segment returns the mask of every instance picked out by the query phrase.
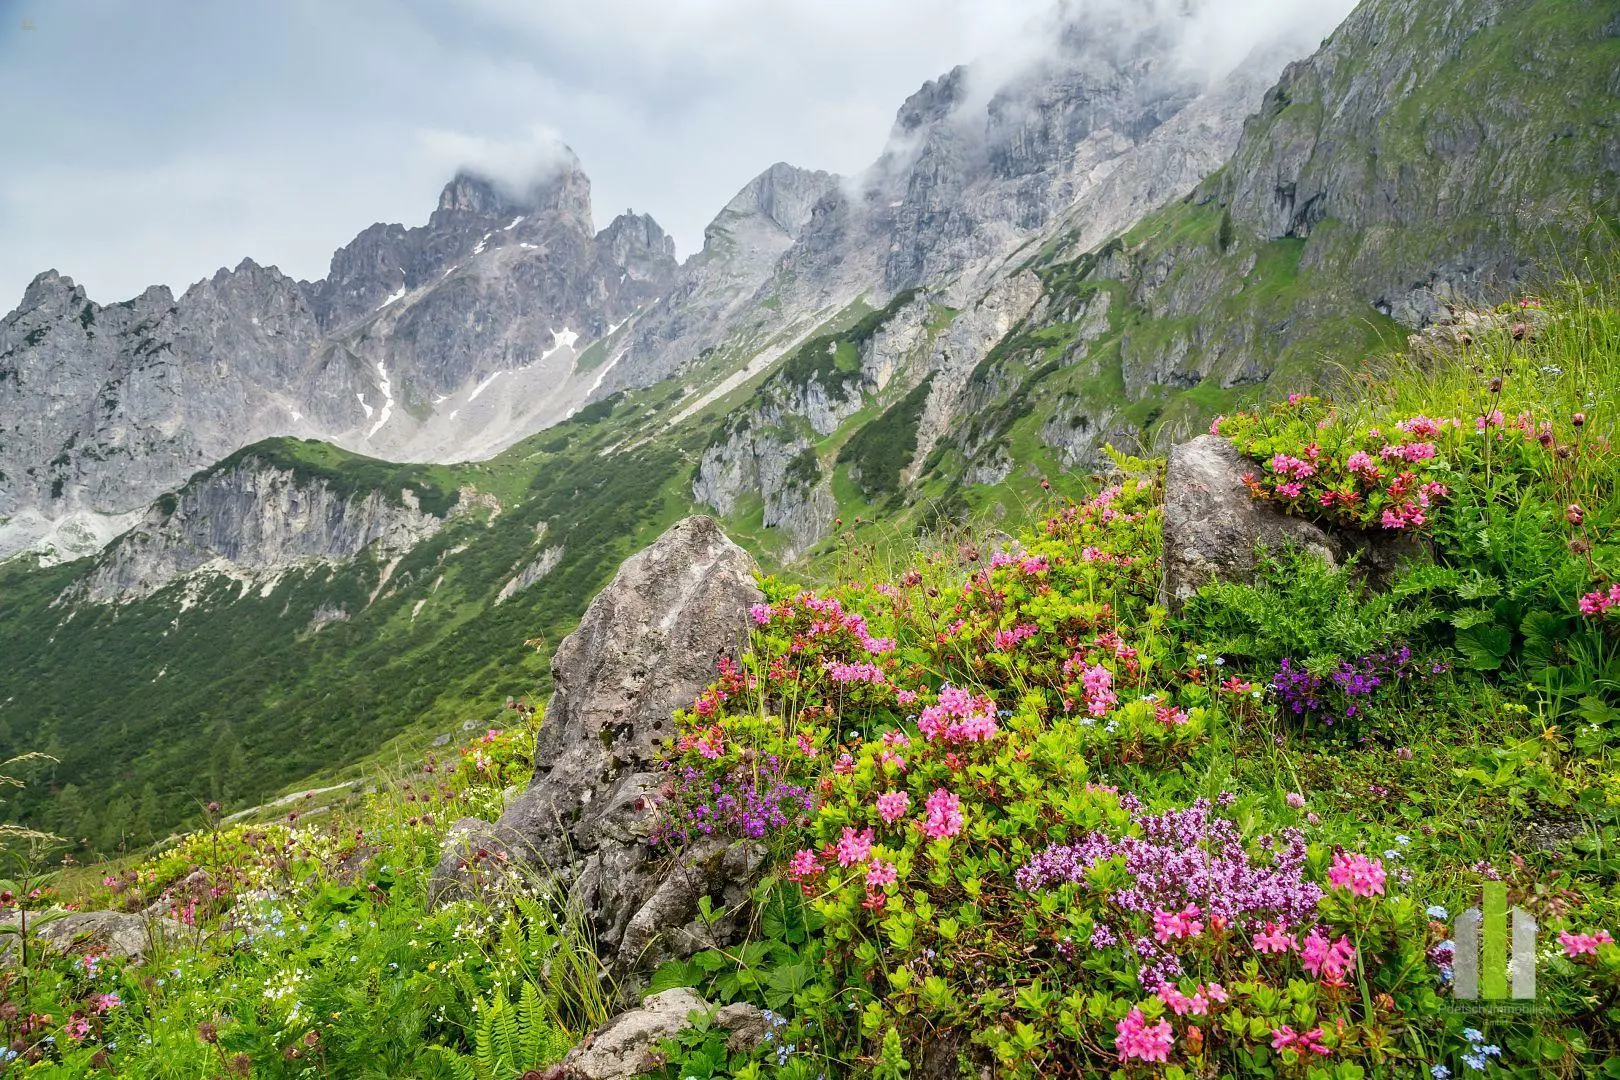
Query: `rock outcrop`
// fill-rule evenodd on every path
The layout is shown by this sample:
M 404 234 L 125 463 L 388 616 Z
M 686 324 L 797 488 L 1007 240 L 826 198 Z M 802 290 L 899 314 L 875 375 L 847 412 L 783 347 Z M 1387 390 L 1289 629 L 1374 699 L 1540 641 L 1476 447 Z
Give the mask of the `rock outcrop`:
M 687 517 L 622 565 L 613 581 L 595 599 L 553 656 L 554 691 L 537 741 L 533 782 L 494 824 L 464 820 L 449 837 L 431 888 L 436 900 L 485 884 L 490 867 L 524 865 L 565 883 L 594 933 L 599 951 L 628 982 L 661 960 L 709 946 L 735 927 L 706 925 L 697 919 L 699 898 L 711 896 L 716 910 L 739 903 L 762 854 L 748 844 L 716 842 L 695 845 L 674 859 L 652 851 L 647 841 L 661 776 L 655 769 L 660 743 L 673 734 L 672 711 L 689 705 L 713 677 L 720 658 L 737 656 L 749 629 L 749 608 L 761 600 L 753 559 L 727 538 L 713 518 Z
M 1296 545 L 1333 562 L 1336 548 L 1324 530 L 1301 518 L 1290 516 L 1252 497 L 1241 477 L 1253 468 L 1229 441 L 1214 435 L 1204 435 L 1175 447 L 1168 457 L 1165 480 L 1163 577 L 1160 600 L 1176 610 L 1203 585 L 1215 580 L 1250 581 L 1255 571 L 1257 546 L 1278 550 L 1289 545 Z
M 369 547 L 385 557 L 406 551 L 442 527 L 442 519 L 422 509 L 413 490 L 343 492 L 321 476 L 301 475 L 295 468 L 251 455 L 195 479 L 175 496 L 155 503 L 143 520 L 106 550 L 96 566 L 75 588 L 75 596 L 103 604 L 145 597 L 184 576 L 206 569 L 249 582 L 317 561 L 347 561 Z
M 1172 448 L 1168 458 L 1165 481 L 1161 604 L 1178 611 L 1189 597 L 1211 581 L 1251 582 L 1257 567 L 1256 551 L 1263 548 L 1275 553 L 1287 547 L 1301 548 L 1335 566 L 1356 558 L 1358 567 L 1374 584 L 1384 579 L 1402 560 L 1420 556 L 1419 549 L 1406 537 L 1355 532 L 1289 515 L 1252 497 L 1242 477 L 1256 468 L 1227 440 L 1215 435 L 1203 435 Z

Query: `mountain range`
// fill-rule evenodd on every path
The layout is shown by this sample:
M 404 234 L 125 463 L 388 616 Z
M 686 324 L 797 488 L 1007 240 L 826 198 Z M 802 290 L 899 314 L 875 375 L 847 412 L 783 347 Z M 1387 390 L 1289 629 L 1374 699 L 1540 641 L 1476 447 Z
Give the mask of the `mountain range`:
M 903 102 L 881 157 L 855 177 L 772 164 L 725 204 L 686 261 L 650 216 L 624 214 L 596 232 L 584 168 L 571 159 L 520 191 L 467 171 L 450 180 L 425 225 L 374 224 L 335 253 L 325 279 L 307 283 L 247 260 L 175 296 L 163 286 L 104 307 L 55 270 L 39 275 L 0 326 L 0 559 L 0 744 L 57 756 L 55 779 L 20 805 L 100 851 L 156 836 L 192 815 L 202 795 L 242 804 L 381 752 L 410 753 L 459 726 L 496 725 L 507 698 L 544 688 L 546 655 L 621 558 L 692 507 L 707 507 L 770 566 L 809 577 L 887 533 L 987 515 L 1016 518 L 1048 486 L 1080 492 L 1112 447 L 1145 453 L 1199 430 L 1217 412 L 1288 389 L 1331 382 L 1366 351 L 1394 346 L 1456 304 L 1498 301 L 1613 239 L 1620 201 L 1620 10 L 1595 0 L 1365 0 L 1323 43 L 1271 40 L 1217 74 L 1188 60 L 1186 15 L 1146 20 L 1099 8 L 1069 9 L 1039 62 L 995 83 L 972 65 L 944 73 Z

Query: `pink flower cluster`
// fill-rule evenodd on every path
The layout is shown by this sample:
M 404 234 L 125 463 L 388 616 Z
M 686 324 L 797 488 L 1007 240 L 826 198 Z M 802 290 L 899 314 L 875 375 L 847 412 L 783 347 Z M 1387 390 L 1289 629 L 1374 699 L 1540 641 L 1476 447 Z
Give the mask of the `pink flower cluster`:
M 1358 853 L 1348 853 L 1341 851 L 1335 854 L 1327 876 L 1334 887 L 1346 888 L 1355 896 L 1362 897 L 1385 893 L 1386 872 L 1381 861 Z
M 858 613 L 846 612 L 838 599 L 820 597 L 808 591 L 802 591 L 794 601 L 806 611 L 819 617 L 812 620 L 809 629 L 810 636 L 820 636 L 843 630 L 852 634 L 868 654 L 878 655 L 893 651 L 895 644 L 892 639 L 874 637 L 870 632 L 865 617 Z M 777 609 L 756 605 L 751 610 L 756 623 L 762 626 L 768 624 L 776 614 L 786 614 Z
M 886 862 L 881 859 L 873 859 L 865 877 L 865 883 L 870 891 L 897 882 L 897 870 L 893 863 Z
M 1092 563 L 1099 562 L 1124 566 L 1130 565 L 1133 560 L 1128 556 L 1107 552 L 1095 546 L 1087 545 L 1081 549 L 1080 558 L 1083 563 Z
M 1297 481 L 1307 479 L 1315 475 L 1317 471 L 1317 467 L 1308 461 L 1282 453 L 1277 453 L 1270 460 L 1269 465 L 1272 471 L 1280 476 L 1287 476 Z
M 801 882 L 810 880 L 819 874 L 821 868 L 814 851 L 806 849 L 799 849 L 788 861 L 788 877 L 795 882 Z
M 1389 486 L 1390 495 L 1400 501 L 1394 508 L 1383 510 L 1380 523 L 1384 528 L 1397 529 L 1410 527 L 1419 529 L 1427 523 L 1426 512 L 1431 506 L 1433 500 L 1444 497 L 1450 493 L 1445 485 L 1435 482 L 1424 482 L 1412 491 L 1416 478 L 1411 472 L 1404 472 Z
M 1432 439 L 1440 435 L 1446 427 L 1458 427 L 1460 422 L 1453 418 L 1442 418 L 1436 419 L 1420 415 L 1395 422 L 1396 429 L 1421 439 Z
M 1116 1053 L 1122 1062 L 1134 1059 L 1149 1062 L 1166 1062 L 1174 1041 L 1174 1031 L 1167 1019 L 1148 1024 L 1140 1008 L 1133 1008 L 1126 1017 L 1116 1023 Z
M 836 661 L 826 661 L 825 670 L 832 681 L 842 684 L 853 683 L 869 683 L 875 686 L 887 685 L 887 676 L 876 664 L 866 661 L 851 663 Z
M 1261 954 L 1285 954 L 1294 951 L 1298 945 L 1293 936 L 1284 925 L 1275 921 L 1268 921 L 1262 930 L 1255 933 L 1252 940 L 1253 947 Z
M 927 740 L 956 744 L 988 741 L 997 734 L 995 702 L 987 696 L 974 696 L 962 688 L 947 686 L 941 689 L 938 702 L 923 709 L 918 722 L 919 730 Z
M 847 867 L 865 861 L 870 855 L 874 839 L 873 832 L 870 828 L 858 832 L 851 827 L 845 826 L 835 849 L 836 858 L 840 866 Z
M 1079 671 L 1088 714 L 1094 717 L 1103 717 L 1118 701 L 1118 695 L 1113 689 L 1113 673 L 1100 664 L 1088 663 L 1083 652 L 1076 652 L 1064 666 L 1065 675 L 1071 675 Z
M 999 651 L 1009 651 L 1022 641 L 1034 636 L 1037 631 L 1037 627 L 1031 624 L 1019 624 L 1009 630 L 996 630 L 994 637 L 995 648 Z
M 1346 936 L 1341 934 L 1336 940 L 1331 941 L 1313 926 L 1300 947 L 1301 960 L 1307 971 L 1329 982 L 1339 981 L 1351 968 L 1355 959 L 1355 950 Z
M 725 754 L 725 741 L 723 729 L 717 723 L 708 727 L 683 734 L 677 742 L 677 750 L 683 753 L 694 749 L 703 757 L 710 760 L 716 760 Z
M 945 789 L 941 788 L 935 790 L 927 799 L 925 805 L 926 816 L 921 826 L 923 833 L 931 840 L 945 839 L 959 834 L 965 824 L 959 797 Z
M 1168 705 L 1158 705 L 1155 709 L 1155 719 L 1167 726 L 1182 726 L 1189 722 L 1189 715 L 1180 708 Z
M 887 824 L 891 824 L 905 816 L 909 809 L 910 803 L 910 796 L 904 792 L 889 792 L 876 797 L 876 807 L 880 818 Z
M 1573 959 L 1582 955 L 1595 955 L 1599 945 L 1612 944 L 1614 940 L 1608 932 L 1601 930 L 1592 933 L 1573 933 L 1565 931 L 1559 933 L 1558 940 L 1562 946 L 1566 957 Z
M 1159 942 L 1164 943 L 1174 940 L 1195 937 L 1204 930 L 1204 923 L 1200 920 L 1201 910 L 1196 904 L 1188 903 L 1180 912 L 1157 910 L 1153 913 L 1154 935 Z
M 1320 1041 L 1323 1035 L 1322 1029 L 1318 1027 L 1302 1033 L 1297 1033 L 1288 1025 L 1283 1025 L 1272 1032 L 1271 1044 L 1273 1049 L 1280 1050 L 1292 1048 L 1302 1053 L 1312 1053 L 1320 1055 L 1331 1054 L 1331 1050 Z
M 1398 444 L 1389 444 L 1381 449 L 1380 456 L 1387 460 L 1400 460 L 1413 463 L 1434 458 L 1437 452 L 1435 446 L 1427 441 L 1402 445 Z
M 1346 461 L 1345 467 L 1351 474 L 1366 480 L 1376 480 L 1381 474 L 1381 470 L 1373 457 L 1364 451 L 1356 451 Z
M 1610 609 L 1620 608 L 1620 581 L 1609 586 L 1607 590 L 1595 590 L 1580 597 L 1579 608 L 1581 614 L 1596 618 L 1604 616 Z
M 1228 1000 L 1228 992 L 1217 982 L 1196 985 L 1191 995 L 1185 994 L 1176 985 L 1162 980 L 1154 993 L 1178 1016 L 1193 1015 L 1201 1016 L 1207 1014 L 1212 1002 L 1223 1003 Z

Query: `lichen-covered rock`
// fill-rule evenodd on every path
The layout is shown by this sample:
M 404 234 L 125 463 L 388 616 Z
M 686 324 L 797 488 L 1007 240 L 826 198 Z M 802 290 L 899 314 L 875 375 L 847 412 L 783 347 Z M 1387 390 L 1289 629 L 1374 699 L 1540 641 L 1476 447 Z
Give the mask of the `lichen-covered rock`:
M 692 1025 L 688 1015 L 707 1008 L 707 1003 L 691 989 L 676 988 L 648 996 L 640 1007 L 618 1015 L 572 1050 L 565 1059 L 563 1073 L 568 1080 L 628 1080 L 654 1068 L 658 1063 L 654 1053 L 661 1041 L 675 1036 Z
M 569 1053 L 563 1062 L 562 1075 L 569 1080 L 628 1080 L 654 1069 L 660 1062 L 656 1052 L 660 1043 L 691 1027 L 691 1013 L 706 1012 L 712 1007 L 691 989 L 677 988 L 648 996 L 638 1007 L 619 1014 Z M 749 1051 L 765 1037 L 767 1027 L 763 1013 L 757 1007 L 739 1003 L 715 1011 L 714 1024 L 731 1034 L 726 1047 L 733 1053 Z
M 590 603 L 577 630 L 562 642 L 553 659 L 554 692 L 537 742 L 535 779 L 493 825 L 464 821 L 450 834 L 431 888 L 438 900 L 497 876 L 501 867 L 531 867 L 567 883 L 607 962 L 633 986 L 635 974 L 663 959 L 712 945 L 730 926 L 706 927 L 696 917 L 701 896 L 713 896 L 716 907 L 741 901 L 761 856 L 750 844 L 698 843 L 676 858 L 661 856 L 648 846 L 660 744 L 673 733 L 671 713 L 691 703 L 714 675 L 719 659 L 738 655 L 748 632 L 750 607 L 763 599 L 755 583 L 756 564 L 708 517 L 695 515 L 674 525 L 650 547 L 626 560 L 612 582 Z

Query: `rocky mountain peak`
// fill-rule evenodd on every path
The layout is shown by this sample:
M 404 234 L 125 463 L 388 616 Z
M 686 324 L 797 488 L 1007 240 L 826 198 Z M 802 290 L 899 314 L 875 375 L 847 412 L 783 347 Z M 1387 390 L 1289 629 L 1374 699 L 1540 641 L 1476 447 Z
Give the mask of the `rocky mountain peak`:
M 933 80 L 928 81 L 902 104 L 896 116 L 895 135 L 910 134 L 922 127 L 943 121 L 962 104 L 966 97 L 969 68 L 965 65 L 958 65 L 949 72 Z
M 56 307 L 73 302 L 83 303 L 87 298 L 84 288 L 76 284 L 72 278 L 61 274 L 55 268 L 38 273 L 25 289 L 20 310 L 27 311 L 48 306 Z
M 508 208 L 506 201 L 492 180 L 467 172 L 459 172 L 442 190 L 437 207 L 437 211 L 488 215 L 496 214 Z
M 649 214 L 628 211 L 618 216 L 596 236 L 597 243 L 607 247 L 618 264 L 623 265 L 635 254 L 645 254 L 671 259 L 675 257 L 675 242 Z
M 569 150 L 554 167 L 539 173 L 522 185 L 497 180 L 475 170 L 462 169 L 442 190 L 437 207 L 429 222 L 429 228 L 442 228 L 468 217 L 488 219 L 520 215 L 557 215 L 588 228 L 591 217 L 590 182 L 577 158 Z
M 753 209 L 790 236 L 797 236 L 810 218 L 810 212 L 818 201 L 839 179 L 831 173 L 778 162 L 756 177 L 726 206 L 726 210 Z

